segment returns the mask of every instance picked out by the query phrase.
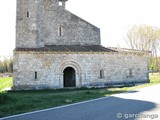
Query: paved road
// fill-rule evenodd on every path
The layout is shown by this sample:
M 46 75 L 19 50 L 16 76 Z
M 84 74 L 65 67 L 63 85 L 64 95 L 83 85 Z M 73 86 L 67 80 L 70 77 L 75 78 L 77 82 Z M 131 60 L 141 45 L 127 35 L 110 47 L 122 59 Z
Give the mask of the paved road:
M 24 115 L 7 118 L 3 118 L 0 120 L 152 120 L 160 120 L 160 95 L 159 93 L 160 89 L 160 85 L 154 85 L 156 86 L 152 86 L 145 88 L 126 93 L 114 95 L 110 97 L 103 98 L 95 101 L 86 102 L 86 103 L 77 104 L 65 107 L 55 108 L 49 110 L 32 113 L 26 114 Z M 141 116 L 143 119 L 137 118 Z M 148 119 L 146 118 L 148 115 Z

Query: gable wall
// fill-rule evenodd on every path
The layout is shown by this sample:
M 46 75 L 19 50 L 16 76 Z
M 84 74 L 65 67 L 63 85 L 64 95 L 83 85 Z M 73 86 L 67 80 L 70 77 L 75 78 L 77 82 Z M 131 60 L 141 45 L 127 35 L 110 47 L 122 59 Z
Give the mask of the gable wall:
M 33 48 L 44 47 L 44 45 L 100 45 L 100 29 L 66 10 L 65 10 L 63 6 L 59 6 L 57 0 L 17 0 L 17 10 L 16 31 L 16 47 L 21 48 Z M 60 37 L 59 35 L 59 29 L 60 25 L 62 28 L 62 32 Z M 29 14 L 27 17 L 27 13 Z

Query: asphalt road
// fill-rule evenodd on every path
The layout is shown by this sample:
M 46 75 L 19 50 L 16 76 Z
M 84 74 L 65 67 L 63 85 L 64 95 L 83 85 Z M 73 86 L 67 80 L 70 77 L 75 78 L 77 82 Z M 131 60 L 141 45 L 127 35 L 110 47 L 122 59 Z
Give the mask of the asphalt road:
M 154 85 L 156 86 L 152 86 L 137 90 L 121 94 L 113 95 L 113 96 L 100 99 L 94 101 L 90 101 L 78 104 L 76 104 L 64 107 L 54 108 L 42 111 L 24 114 L 25 115 L 21 115 L 5 118 L 1 118 L 0 120 L 160 120 L 160 95 L 159 93 L 160 89 L 160 85 Z

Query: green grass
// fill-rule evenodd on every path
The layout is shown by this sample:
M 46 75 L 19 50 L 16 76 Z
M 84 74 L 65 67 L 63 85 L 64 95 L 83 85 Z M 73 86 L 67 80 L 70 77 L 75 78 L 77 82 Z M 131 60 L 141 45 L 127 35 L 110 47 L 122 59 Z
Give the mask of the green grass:
M 22 113 L 30 111 L 38 110 L 58 106 L 69 104 L 86 100 L 93 99 L 101 97 L 104 97 L 105 95 L 109 95 L 117 93 L 126 92 L 124 91 L 110 91 L 106 89 L 78 89 L 74 90 L 51 90 L 33 91 L 25 91 L 9 92 L 1 93 L 0 96 L 0 117 L 2 117 L 15 114 Z
M 150 75 L 151 83 L 149 84 L 145 84 L 137 86 L 132 87 L 114 88 L 93 89 L 88 89 L 84 88 L 78 89 L 67 89 L 53 90 L 49 90 L 29 91 L 16 91 L 4 92 L 0 92 L 0 117 L 2 117 L 17 114 L 37 110 L 54 107 L 78 102 L 88 100 L 102 97 L 107 96 L 118 93 L 120 93 L 128 91 L 133 90 L 160 83 L 160 76 L 159 74 L 155 74 L 151 76 Z M 8 78 L 11 80 L 12 82 L 12 78 Z
M 3 89 L 7 88 L 11 88 L 13 85 L 13 80 L 10 76 L 10 78 L 0 78 L 0 93 Z
M 150 73 L 149 75 L 150 79 L 150 83 L 151 85 L 154 84 L 160 84 L 160 73 L 152 73 L 154 74 Z

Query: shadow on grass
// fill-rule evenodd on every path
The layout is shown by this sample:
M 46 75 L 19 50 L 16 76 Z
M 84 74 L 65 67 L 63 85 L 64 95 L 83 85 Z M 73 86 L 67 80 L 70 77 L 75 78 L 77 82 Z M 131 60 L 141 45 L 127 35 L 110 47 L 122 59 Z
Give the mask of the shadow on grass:
M 118 93 L 127 92 L 123 90 L 114 90 L 91 88 L 93 89 L 81 88 L 79 89 L 68 89 L 50 90 L 46 90 L 28 91 L 12 91 L 1 93 L 0 94 L 0 117 L 3 117 L 16 114 L 33 111 L 38 110 L 60 106 L 88 100 L 99 98 L 114 94 Z
M 129 91 L 125 92 L 125 94 L 134 93 L 139 92 L 136 90 L 131 90 L 133 91 Z
M 125 99 L 117 97 L 113 97 L 112 95 L 112 97 L 105 99 L 98 100 L 90 102 L 83 103 L 70 106 L 61 108 L 62 109 L 51 109 L 34 113 L 30 113 L 26 115 L 17 116 L 13 116 L 9 118 L 2 118 L 2 120 L 65 120 L 90 120 L 106 120 L 106 118 L 109 118 L 109 120 L 117 120 L 121 119 L 123 120 L 127 119 L 132 120 L 136 120 L 135 116 L 128 116 L 131 114 L 137 115 L 145 111 L 147 111 L 156 108 L 156 106 L 154 103 L 145 101 L 137 100 Z M 117 116 L 118 114 L 118 118 Z

